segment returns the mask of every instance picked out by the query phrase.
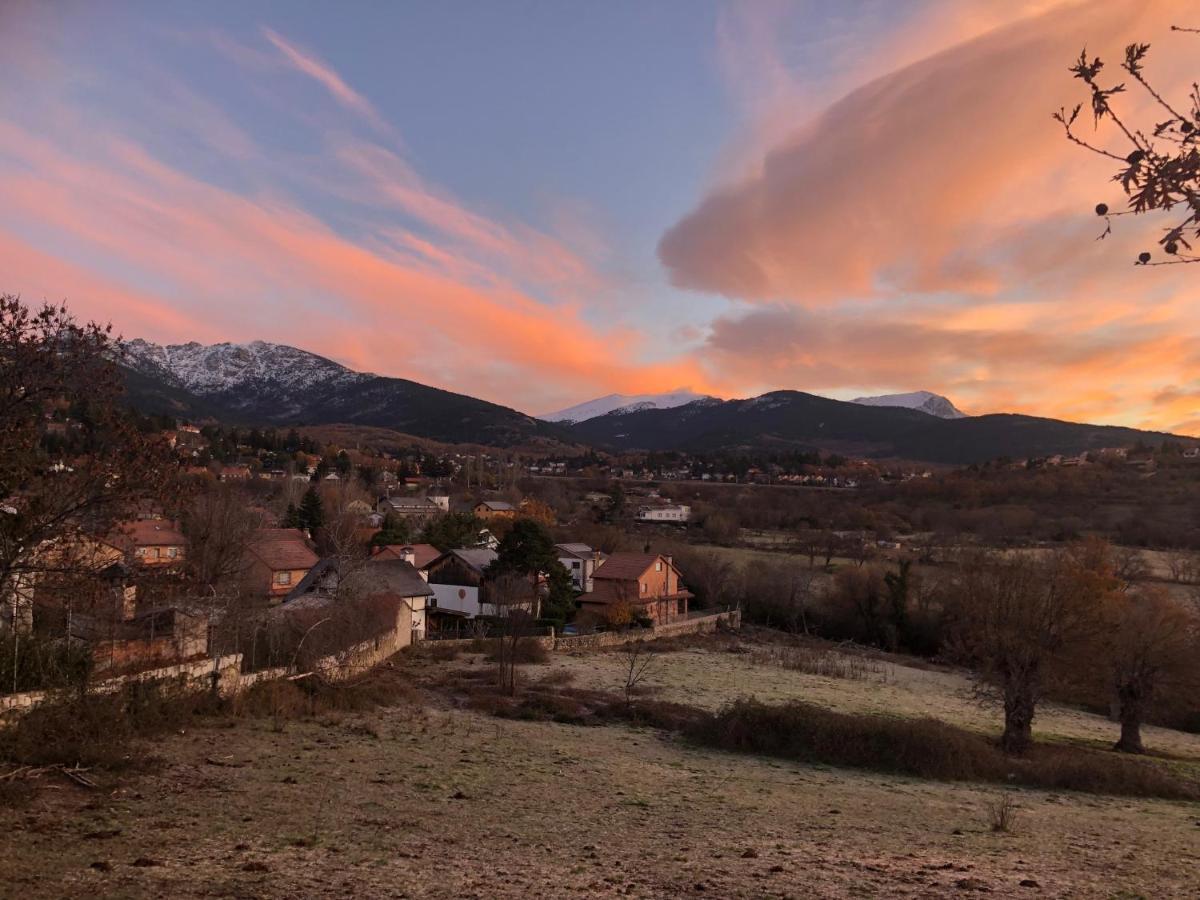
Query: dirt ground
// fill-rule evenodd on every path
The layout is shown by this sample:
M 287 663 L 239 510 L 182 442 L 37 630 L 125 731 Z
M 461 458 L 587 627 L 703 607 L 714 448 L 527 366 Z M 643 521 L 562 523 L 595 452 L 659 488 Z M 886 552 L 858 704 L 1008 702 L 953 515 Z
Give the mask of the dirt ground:
M 996 788 L 933 783 L 700 750 L 654 731 L 619 725 L 590 727 L 493 719 L 443 702 L 286 723 L 281 732 L 264 719 L 207 720 L 159 743 L 155 770 L 89 791 L 65 783 L 49 785 L 24 809 L 0 810 L 0 889 L 6 897 L 350 897 L 478 898 L 702 896 L 736 898 L 1020 896 L 1125 898 L 1200 897 L 1200 805 L 1016 790 L 1017 818 L 1011 833 L 993 833 L 988 809 L 1002 793 Z M 651 672 L 664 697 L 712 706 L 752 685 L 763 699 L 794 695 L 862 708 L 918 710 L 923 705 L 974 715 L 952 674 L 900 667 L 884 677 L 844 683 L 751 663 L 735 653 L 691 649 L 665 654 Z M 555 656 L 549 665 L 528 667 L 530 678 L 569 668 L 578 683 L 617 689 L 621 656 Z M 1107 724 L 1056 711 L 1040 722 L 1046 732 L 1089 739 Z M 1195 736 L 1172 735 L 1173 750 L 1200 758 Z M 1169 733 L 1153 733 L 1150 742 L 1165 746 Z

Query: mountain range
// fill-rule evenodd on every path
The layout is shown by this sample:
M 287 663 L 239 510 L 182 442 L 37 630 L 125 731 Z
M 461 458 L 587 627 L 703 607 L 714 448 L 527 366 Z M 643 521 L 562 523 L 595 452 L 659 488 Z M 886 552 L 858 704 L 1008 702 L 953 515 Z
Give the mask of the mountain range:
M 546 421 L 503 406 L 407 380 L 356 371 L 308 351 L 269 342 L 160 345 L 137 339 L 128 343 L 124 364 L 129 402 L 139 409 L 195 420 L 212 419 L 230 424 L 291 426 L 344 424 L 383 428 L 444 442 L 513 446 L 546 441 L 581 444 L 612 450 L 744 451 L 749 450 L 822 450 L 850 455 L 962 464 L 1006 456 L 1018 458 L 1066 454 L 1168 439 L 1171 435 L 1128 428 L 1088 425 L 1022 415 L 963 416 L 946 398 L 924 392 L 843 402 L 796 391 L 776 391 L 748 399 L 721 400 L 681 390 L 665 395 L 613 395 L 550 415 L 561 421 Z
M 380 427 L 451 443 L 471 442 L 507 447 L 537 438 L 568 439 L 562 428 L 506 407 L 407 380 L 354 371 L 326 358 L 289 346 L 260 341 L 243 344 L 222 343 L 211 345 L 192 343 L 163 346 L 138 339 L 126 343 L 126 386 L 132 405 L 146 411 L 199 419 L 210 418 L 231 424 L 284 425 L 350 424 Z
M 646 410 L 600 416 L 572 426 L 572 435 L 585 443 L 611 450 L 680 450 L 696 452 L 736 452 L 750 450 L 824 450 L 849 455 L 959 464 L 979 462 L 1004 456 L 1022 458 L 1077 454 L 1091 450 L 1132 445 L 1140 441 L 1159 443 L 1174 436 L 1122 427 L 1089 425 L 1023 415 L 998 414 L 947 419 L 916 409 L 888 405 L 880 406 L 838 401 L 798 391 L 776 391 L 746 400 L 704 400 L 667 410 Z M 1188 444 L 1200 443 L 1194 438 L 1180 438 Z

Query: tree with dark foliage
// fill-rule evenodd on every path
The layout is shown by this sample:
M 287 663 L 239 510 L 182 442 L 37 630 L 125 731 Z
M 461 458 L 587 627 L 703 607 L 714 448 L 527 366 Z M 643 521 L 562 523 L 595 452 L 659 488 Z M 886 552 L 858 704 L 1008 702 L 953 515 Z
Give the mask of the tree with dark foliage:
M 986 699 L 998 699 L 1004 707 L 1004 729 L 1000 744 L 1007 753 L 1023 753 L 1032 746 L 1032 724 L 1038 706 L 1056 679 L 1065 679 L 1084 662 L 1093 658 L 1105 626 L 1104 609 L 1119 586 L 1104 546 L 1089 541 L 1058 552 L 1045 560 L 1023 555 L 981 555 L 964 559 L 948 595 L 953 597 L 951 653 L 973 669 L 980 695 Z
M 155 433 L 143 433 L 131 412 L 122 405 L 123 383 L 117 361 L 123 352 L 121 341 L 111 335 L 111 326 L 78 323 L 63 306 L 29 307 L 16 296 L 0 296 L 0 598 L 15 598 L 22 589 L 51 577 L 93 576 L 94 559 L 72 551 L 95 537 L 110 533 L 117 521 L 130 517 L 140 505 L 175 495 L 168 489 L 176 472 L 168 444 Z M 50 451 L 46 436 L 52 423 L 67 436 Z
M 1175 601 L 1160 586 L 1145 586 L 1119 595 L 1115 603 L 1115 621 L 1106 636 L 1107 673 L 1111 679 L 1111 689 L 1117 702 L 1121 733 L 1114 749 L 1130 753 L 1144 753 L 1141 726 L 1155 706 L 1195 697 L 1200 685 L 1200 624 L 1195 616 Z
M 569 574 L 560 561 L 551 535 L 542 523 L 534 519 L 520 518 L 515 521 L 511 530 L 500 542 L 497 557 L 488 568 L 488 576 L 517 575 L 530 579 L 535 597 L 539 592 L 539 582 L 544 575 L 547 579 L 546 612 L 553 610 L 556 617 L 573 609 L 574 597 Z M 535 610 L 535 617 L 541 613 Z

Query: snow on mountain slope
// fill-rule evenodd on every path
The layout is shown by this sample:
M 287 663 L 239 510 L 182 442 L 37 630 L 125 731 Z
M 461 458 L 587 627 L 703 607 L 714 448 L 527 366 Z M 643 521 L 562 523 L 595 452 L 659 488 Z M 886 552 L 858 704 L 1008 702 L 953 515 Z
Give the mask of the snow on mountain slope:
M 130 361 L 140 372 L 167 377 L 196 394 L 207 395 L 246 389 L 302 390 L 318 385 L 354 384 L 375 377 L 368 374 L 358 373 L 325 358 L 290 346 L 258 341 L 242 344 L 223 343 L 206 346 L 195 342 L 164 346 L 136 339 L 127 343 Z
M 651 409 L 666 409 L 678 407 L 703 399 L 712 399 L 707 396 L 684 389 L 678 389 L 671 392 L 660 394 L 633 395 L 613 394 L 592 400 L 555 412 L 542 415 L 537 417 L 545 421 L 574 424 L 614 412 L 633 412 Z
M 863 405 L 885 407 L 901 407 L 921 411 L 940 418 L 950 419 L 965 418 L 965 414 L 958 410 L 948 398 L 926 391 L 915 392 L 856 398 L 851 402 Z

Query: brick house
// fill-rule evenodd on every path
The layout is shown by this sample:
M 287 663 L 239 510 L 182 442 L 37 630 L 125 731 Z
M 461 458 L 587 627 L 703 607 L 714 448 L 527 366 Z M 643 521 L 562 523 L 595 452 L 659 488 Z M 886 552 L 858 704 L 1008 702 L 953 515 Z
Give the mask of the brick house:
M 186 538 L 175 523 L 164 519 L 150 518 L 121 523 L 116 527 L 110 539 L 112 543 L 125 551 L 133 564 L 143 566 L 167 566 L 181 564 L 185 558 L 187 542 Z
M 277 602 L 290 593 L 319 561 L 304 534 L 297 529 L 262 529 L 255 534 L 247 548 L 246 578 L 249 589 L 254 593 L 267 595 L 273 602 Z
M 601 620 L 617 623 L 629 616 L 633 619 L 645 619 L 654 625 L 664 624 L 687 617 L 688 602 L 693 596 L 682 584 L 680 572 L 668 556 L 637 553 L 613 553 L 592 574 L 594 588 L 579 598 L 580 610 Z

